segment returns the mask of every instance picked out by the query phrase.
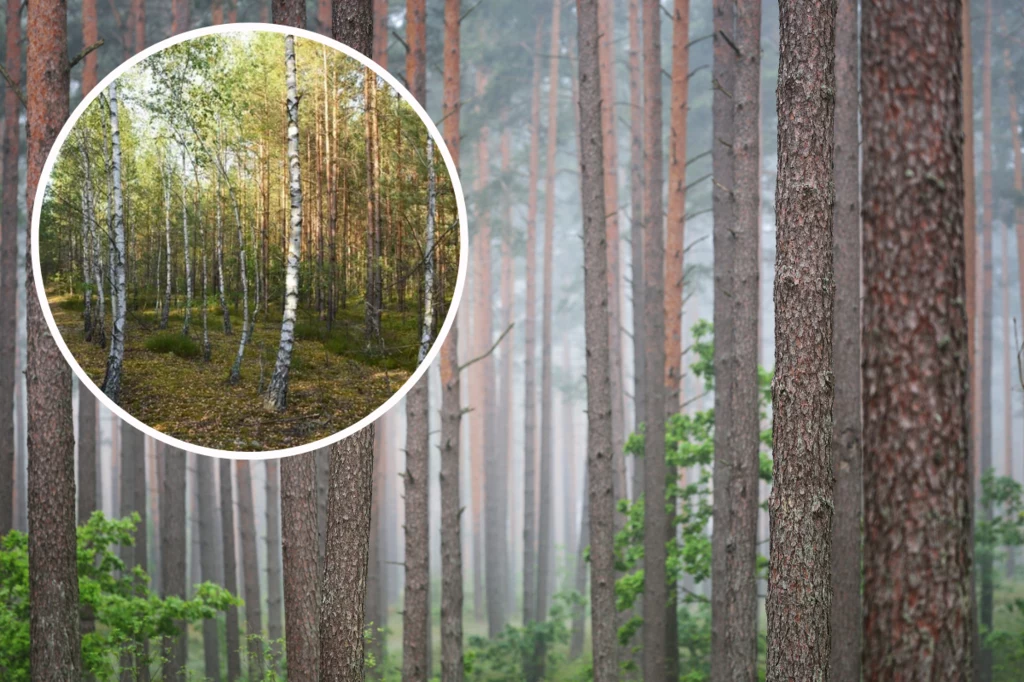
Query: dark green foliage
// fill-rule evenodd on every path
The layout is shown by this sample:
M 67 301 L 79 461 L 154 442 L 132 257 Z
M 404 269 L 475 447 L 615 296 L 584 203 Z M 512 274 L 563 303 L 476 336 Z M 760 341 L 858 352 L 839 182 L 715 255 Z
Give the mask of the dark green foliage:
M 100 681 L 117 679 L 120 654 L 127 653 L 141 656 L 141 641 L 178 634 L 174 622 L 181 620 L 191 623 L 215 617 L 217 612 L 242 603 L 222 588 L 209 582 L 199 585 L 193 598 L 186 600 L 176 597 L 160 598 L 149 590 L 149 576 L 139 566 L 128 572 L 117 552 L 117 545 L 133 545 L 138 515 L 119 520 L 109 520 L 98 510 L 77 531 L 77 562 L 81 605 L 92 608 L 97 628 L 82 639 L 82 668 Z M 28 562 L 28 536 L 18 531 L 12 531 L 0 540 L 0 670 L 5 681 L 20 682 L 29 680 L 29 648 L 30 616 Z M 151 647 L 154 657 L 159 647 Z
M 179 333 L 163 332 L 147 338 L 145 342 L 145 348 L 151 352 L 160 353 L 172 353 L 179 357 L 187 359 L 198 357 L 201 353 L 201 347 L 189 337 Z

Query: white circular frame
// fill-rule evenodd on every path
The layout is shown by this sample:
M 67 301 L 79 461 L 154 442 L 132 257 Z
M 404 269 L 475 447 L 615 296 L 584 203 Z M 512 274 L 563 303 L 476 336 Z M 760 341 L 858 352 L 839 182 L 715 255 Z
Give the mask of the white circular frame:
M 428 371 L 454 322 L 465 284 L 468 259 L 468 240 L 467 213 L 462 186 L 455 164 L 439 130 L 423 107 L 397 79 L 365 55 L 341 43 L 312 31 L 274 24 L 250 22 L 203 27 L 172 36 L 145 49 L 118 66 L 84 97 L 63 126 L 52 147 L 42 171 L 37 188 L 30 229 L 30 245 L 36 292 L 50 332 L 64 357 L 78 377 L 80 387 L 87 387 L 105 406 L 119 417 L 144 433 L 172 447 L 208 456 L 232 459 L 263 460 L 302 454 L 333 444 L 368 426 L 397 404 Z M 77 122 L 92 101 L 98 97 L 113 80 L 151 55 L 175 44 L 205 35 L 262 31 L 290 35 L 321 43 L 345 54 L 373 71 L 393 88 L 412 107 L 426 127 L 442 156 L 452 182 L 458 210 L 460 247 L 458 273 L 452 300 L 441 328 L 426 356 L 410 377 L 388 400 L 357 422 L 330 436 L 301 446 L 262 452 L 221 450 L 189 443 L 160 432 L 135 418 L 105 395 L 80 366 L 62 338 L 47 301 L 39 260 L 39 226 L 43 200 L 58 153 Z

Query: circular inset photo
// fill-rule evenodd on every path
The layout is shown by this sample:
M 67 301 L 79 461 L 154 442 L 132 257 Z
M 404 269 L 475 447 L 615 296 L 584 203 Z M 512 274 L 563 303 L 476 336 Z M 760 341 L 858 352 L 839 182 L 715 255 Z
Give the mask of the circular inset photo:
M 426 112 L 392 76 L 352 49 L 308 31 L 263 24 L 237 24 L 196 30 L 156 44 L 117 69 L 84 98 L 60 134 L 43 171 L 32 224 L 32 254 L 36 286 L 52 334 L 82 383 L 125 420 L 174 446 L 210 455 L 257 458 L 295 454 L 326 445 L 368 424 L 397 401 L 426 370 L 453 321 L 465 274 L 465 203 L 451 156 Z

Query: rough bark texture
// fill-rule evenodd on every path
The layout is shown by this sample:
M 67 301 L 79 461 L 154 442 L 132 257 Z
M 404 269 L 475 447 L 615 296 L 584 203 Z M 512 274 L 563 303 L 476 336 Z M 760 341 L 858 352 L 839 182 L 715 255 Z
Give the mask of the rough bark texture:
M 78 524 L 84 524 L 98 507 L 97 502 L 97 470 L 96 415 L 97 401 L 88 388 L 79 382 L 78 395 Z
M 263 636 L 261 610 L 260 574 L 256 543 L 256 536 L 250 464 L 248 460 L 237 460 L 235 464 L 238 490 L 239 523 L 244 582 L 244 591 L 246 630 L 246 647 L 248 658 L 249 679 L 261 679 L 264 670 L 263 651 Z
M 443 138 L 457 168 L 459 166 L 461 94 L 460 48 L 461 40 L 461 0 L 445 0 L 444 9 L 444 70 L 443 115 Z
M 374 24 L 372 57 L 382 68 L 387 69 L 388 67 L 387 51 L 389 39 L 389 4 L 388 0 L 373 0 L 373 18 Z
M 643 43 L 644 47 L 645 131 L 645 191 L 644 280 L 645 284 L 644 317 L 645 337 L 653 342 L 646 344 L 644 359 L 646 376 L 653 379 L 646 388 L 645 402 L 644 495 L 644 537 L 643 668 L 645 679 L 668 680 L 668 652 L 676 645 L 667 641 L 667 620 L 675 612 L 669 613 L 666 539 L 669 535 L 669 515 L 666 505 L 666 488 L 668 473 L 665 457 L 665 385 L 657 379 L 665 375 L 665 345 L 659 342 L 665 335 L 664 258 L 662 179 L 662 88 L 660 4 L 656 0 L 644 0 Z
M 190 12 L 191 4 L 188 0 L 172 0 L 171 6 L 172 18 L 171 35 L 175 35 L 189 30 L 191 22 Z
M 13 526 L 15 495 L 15 440 L 14 429 L 15 355 L 17 331 L 18 221 L 19 109 L 19 99 L 14 89 L 8 86 L 4 92 L 4 123 L 2 157 L 2 199 L 0 203 L 0 358 L 4 358 L 0 365 L 0 534 L 6 534 Z M 6 7 L 6 69 L 13 79 L 19 79 L 21 71 L 20 16 L 21 0 L 8 0 Z
M 121 157 L 116 82 L 112 81 L 108 87 L 109 116 L 111 139 L 112 176 L 111 180 L 112 196 L 112 214 L 110 219 L 113 232 L 111 239 L 111 265 L 112 289 L 114 289 L 114 311 L 111 332 L 111 345 L 102 390 L 113 402 L 118 402 L 122 376 L 122 369 L 125 341 L 125 329 L 127 309 L 126 302 L 127 289 L 126 284 L 125 255 L 126 249 L 121 178 Z
M 81 17 L 83 36 L 83 46 L 90 46 L 97 42 L 98 38 L 97 13 L 97 0 L 83 0 L 81 7 Z M 96 51 L 92 51 L 85 57 L 82 72 L 82 78 L 81 85 L 83 94 L 89 93 L 96 85 L 98 81 L 97 74 L 97 63 L 98 55 Z
M 316 480 L 316 455 L 309 453 L 281 459 L 281 503 L 285 630 L 288 678 L 316 680 L 319 676 L 320 654 L 319 613 L 318 544 Z
M 320 622 L 321 678 L 322 682 L 361 682 L 364 678 L 364 604 L 369 548 L 370 516 L 372 489 L 373 449 L 375 427 L 371 425 L 332 446 L 331 455 L 326 557 L 323 584 Z
M 406 0 L 406 35 L 408 48 L 406 54 L 406 80 L 410 93 L 425 107 L 427 103 L 426 80 L 426 0 Z
M 274 371 L 263 406 L 269 411 L 282 411 L 287 405 L 288 378 L 295 337 L 295 327 L 299 294 L 299 265 L 303 218 L 302 205 L 303 199 L 300 173 L 298 116 L 299 112 L 299 97 L 297 93 L 294 37 L 289 35 L 285 37 L 286 82 L 287 86 L 288 146 L 290 221 L 286 275 L 285 299 L 279 344 Z
M 215 519 L 217 512 L 217 505 L 214 474 L 214 458 L 198 455 L 196 459 L 199 502 L 199 517 L 201 552 L 200 556 L 202 581 L 216 582 L 219 573 L 216 561 L 216 546 L 220 539 L 216 537 Z M 215 619 L 204 619 L 202 625 L 204 656 L 204 672 L 207 678 L 219 680 L 220 668 L 218 624 Z
M 864 335 L 864 481 L 865 503 L 864 581 L 865 604 L 863 665 L 865 679 L 970 679 L 972 618 L 970 591 L 970 473 L 968 450 L 966 323 L 964 312 L 963 183 L 960 1 L 897 1 L 864 4 L 861 66 L 863 151 Z M 897 90 L 890 85 L 898 78 L 908 86 Z
M 616 660 L 617 639 L 614 583 L 615 573 L 613 544 L 615 501 L 613 496 L 614 474 L 612 450 L 607 265 L 599 57 L 598 6 L 593 0 L 578 3 L 579 83 L 581 195 L 583 213 L 584 277 L 588 435 L 588 458 L 587 471 L 590 521 L 591 570 L 592 578 L 590 598 L 592 615 L 593 675 L 594 682 L 604 682 L 617 679 L 618 672 Z
M 281 460 L 271 459 L 266 461 L 266 512 L 267 534 L 266 538 L 268 570 L 268 633 L 275 662 L 279 662 L 283 651 L 282 640 L 284 636 L 283 626 L 282 549 L 280 500 L 281 496 L 279 472 Z
M 862 472 L 861 313 L 861 240 L 860 217 L 858 38 L 859 32 L 858 4 L 856 0 L 839 0 L 836 18 L 835 76 L 836 90 L 834 125 L 834 160 L 836 193 L 834 210 L 833 247 L 835 286 L 833 337 L 833 368 L 835 392 L 833 412 L 832 467 L 835 481 L 832 544 L 831 582 L 833 595 L 831 618 L 832 641 L 829 677 L 835 682 L 860 682 L 861 676 L 862 602 L 861 598 Z
M 407 430 L 406 451 L 406 470 L 403 478 L 405 494 L 405 591 L 403 613 L 403 680 L 428 680 L 429 612 L 429 522 L 428 382 L 422 378 L 409 392 L 406 397 Z
M 529 156 L 529 182 L 526 227 L 526 259 L 524 393 L 524 443 L 523 560 L 523 623 L 530 623 L 536 619 L 536 538 L 537 532 L 535 480 L 536 476 L 536 298 L 536 237 L 537 189 L 539 173 L 540 121 L 540 102 L 542 31 L 539 23 L 535 37 L 531 108 L 531 134 Z
M 238 595 L 235 538 L 234 499 L 232 482 L 231 461 L 225 458 L 219 461 L 220 508 L 223 556 L 224 588 L 232 594 Z M 232 682 L 241 676 L 240 641 L 237 606 L 231 606 L 226 610 L 227 682 Z
M 441 348 L 442 416 L 440 483 L 441 487 L 441 549 L 442 571 L 441 632 L 441 678 L 447 682 L 460 682 L 463 678 L 463 611 L 462 554 L 460 525 L 461 507 L 459 486 L 460 478 L 459 446 L 461 423 L 460 380 L 458 368 L 457 346 L 458 342 L 456 325 L 453 325 Z
M 714 39 L 712 81 L 712 118 L 713 132 L 711 144 L 713 181 L 712 194 L 713 217 L 713 304 L 715 389 L 714 396 L 715 427 L 714 444 L 717 464 L 713 469 L 713 521 L 711 583 L 726 587 L 729 583 L 728 530 L 730 526 L 730 440 L 733 433 L 731 393 L 736 364 L 730 301 L 733 269 L 733 229 L 736 217 L 736 207 L 734 171 L 735 109 L 732 97 L 736 85 L 737 55 L 730 42 L 736 35 L 735 3 L 731 0 L 713 0 Z M 712 590 L 711 657 L 711 682 L 731 682 L 734 668 L 738 667 L 745 674 L 748 651 L 734 652 L 734 633 L 746 632 L 745 626 L 736 631 L 730 617 L 729 593 L 727 589 Z
M 163 597 L 186 598 L 186 520 L 185 507 L 186 485 L 186 453 L 175 448 L 168 448 L 163 455 L 164 465 L 163 484 L 160 496 L 160 512 L 161 526 L 160 533 L 162 566 L 161 581 Z M 187 659 L 187 631 L 184 621 L 179 621 L 175 625 L 180 635 L 165 638 L 163 646 L 163 679 L 176 680 L 184 678 Z M 226 588 L 234 592 L 231 585 L 226 584 Z
M 71 373 L 49 332 L 37 297 L 32 293 L 33 269 L 29 262 L 26 275 L 29 288 L 27 318 L 28 339 L 26 374 L 28 418 L 28 468 L 29 592 L 32 605 L 30 628 L 30 657 L 33 680 L 78 680 L 81 669 L 75 518 L 76 508 Z M 27 34 L 34 37 L 28 42 L 26 78 L 28 137 L 26 205 L 30 216 L 43 163 L 69 111 L 67 55 L 66 6 L 62 0 L 37 0 L 28 7 Z
M 307 22 L 307 13 L 305 0 L 272 0 L 271 7 L 271 15 L 273 23 L 305 29 Z
M 833 392 L 832 361 L 833 274 L 832 241 L 834 193 L 833 185 L 834 41 L 836 3 L 810 0 L 780 7 L 780 64 L 777 95 L 779 171 L 776 199 L 777 218 L 775 295 L 775 376 L 773 384 L 773 486 L 769 503 L 771 535 L 768 594 L 766 604 L 768 628 L 767 680 L 828 679 L 830 648 L 832 481 L 831 451 Z
M 332 0 L 332 35 L 334 39 L 347 45 L 367 56 L 372 56 L 374 20 L 373 11 L 373 0 Z

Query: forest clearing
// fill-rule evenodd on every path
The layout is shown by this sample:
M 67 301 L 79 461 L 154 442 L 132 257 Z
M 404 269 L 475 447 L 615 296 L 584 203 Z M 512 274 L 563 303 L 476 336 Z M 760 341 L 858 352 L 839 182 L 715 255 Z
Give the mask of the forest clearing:
M 396 91 L 351 57 L 317 42 L 269 32 L 239 32 L 200 37 L 168 47 L 125 72 L 88 105 L 61 148 L 45 194 L 40 223 L 40 264 L 53 317 L 72 354 L 101 391 L 145 424 L 188 443 L 232 451 L 265 451 L 300 445 L 335 434 L 373 412 L 404 384 L 430 349 L 449 310 L 459 266 L 459 214 L 448 170 L 424 123 Z

